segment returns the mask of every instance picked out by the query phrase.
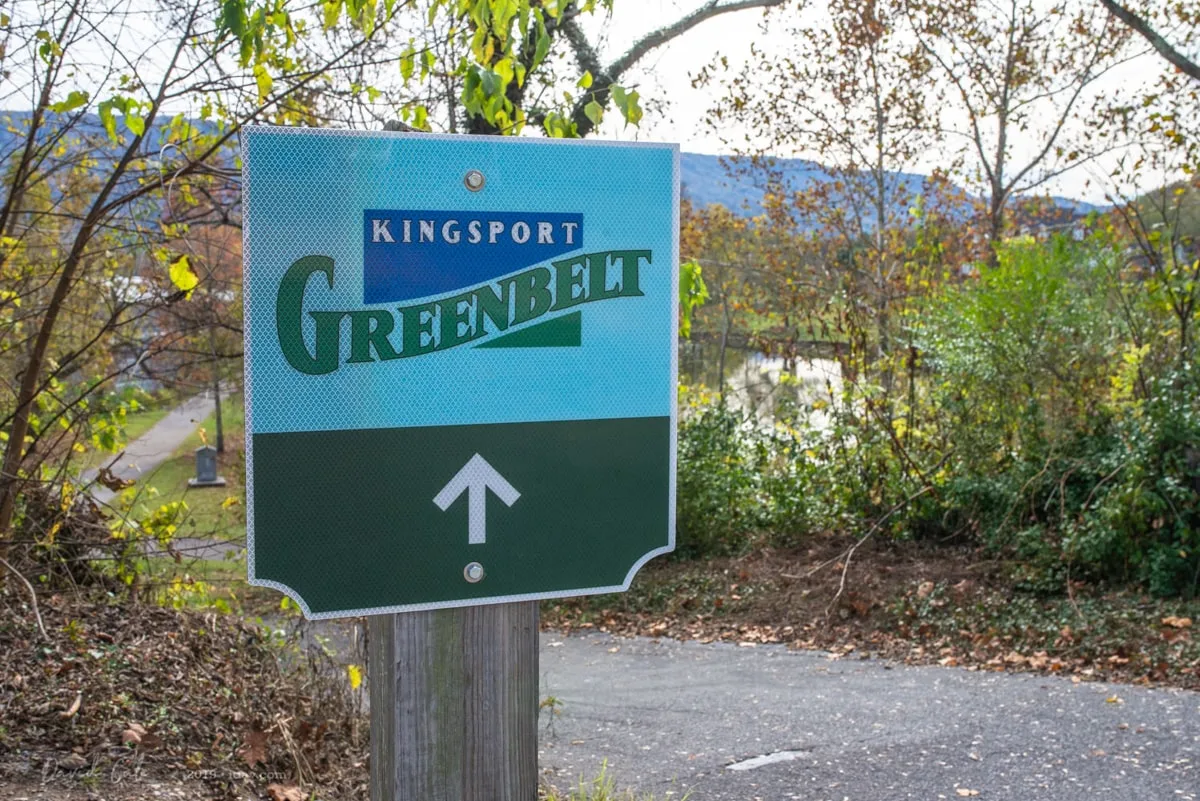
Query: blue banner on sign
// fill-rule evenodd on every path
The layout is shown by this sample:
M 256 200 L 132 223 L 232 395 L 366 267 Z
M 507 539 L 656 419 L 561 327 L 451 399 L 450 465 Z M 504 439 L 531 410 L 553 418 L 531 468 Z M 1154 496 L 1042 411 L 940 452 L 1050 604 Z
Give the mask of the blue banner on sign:
M 579 249 L 583 246 L 583 214 L 365 209 L 363 213 L 363 303 L 376 304 L 423 298 L 483 284 L 518 270 Z

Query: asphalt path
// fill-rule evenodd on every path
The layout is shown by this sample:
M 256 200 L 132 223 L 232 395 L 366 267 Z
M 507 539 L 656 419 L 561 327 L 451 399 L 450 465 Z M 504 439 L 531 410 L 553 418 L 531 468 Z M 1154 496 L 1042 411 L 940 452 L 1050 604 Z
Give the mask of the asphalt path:
M 617 786 L 663 798 L 724 801 L 869 801 L 977 798 L 981 801 L 1095 801 L 1194 801 L 1200 797 L 1200 693 L 1075 681 L 1070 678 L 909 666 L 760 645 L 756 647 L 589 636 L 542 636 L 541 695 L 558 700 L 558 715 L 542 714 L 540 737 L 540 766 L 562 790 L 604 765 Z
M 127 480 L 136 481 L 153 476 L 155 470 L 175 453 L 215 409 L 213 397 L 209 390 L 188 399 L 173 409 L 139 438 L 129 443 L 120 457 L 110 468 L 114 476 Z M 237 554 L 241 546 L 218 540 L 180 536 L 173 539 L 172 549 L 186 558 L 220 560 Z M 91 496 L 102 505 L 109 505 L 116 493 L 97 483 L 91 486 Z M 82 474 L 85 483 L 94 482 L 98 470 L 91 469 Z M 154 553 L 161 550 L 153 541 L 147 543 L 147 548 Z M 224 397 L 229 397 L 233 388 L 222 386 Z M 195 490 L 201 492 L 216 492 L 221 490 L 210 488 Z
M 215 408 L 213 398 L 209 392 L 204 392 L 187 400 L 172 410 L 139 438 L 129 443 L 120 457 L 110 468 L 115 477 L 135 481 L 152 474 L 155 469 L 173 454 Z M 91 494 L 101 503 L 107 503 L 116 495 L 113 491 L 101 486 L 95 486 Z M 84 472 L 84 481 L 92 481 L 98 472 L 94 469 Z

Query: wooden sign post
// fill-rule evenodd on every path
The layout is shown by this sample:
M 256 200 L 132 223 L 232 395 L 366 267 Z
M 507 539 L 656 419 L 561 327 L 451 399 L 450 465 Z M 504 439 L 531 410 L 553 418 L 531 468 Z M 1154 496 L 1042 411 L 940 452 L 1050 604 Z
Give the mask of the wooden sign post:
M 371 801 L 534 801 L 537 792 L 538 602 L 513 603 L 374 616 L 369 618 L 368 669 L 371 709 Z

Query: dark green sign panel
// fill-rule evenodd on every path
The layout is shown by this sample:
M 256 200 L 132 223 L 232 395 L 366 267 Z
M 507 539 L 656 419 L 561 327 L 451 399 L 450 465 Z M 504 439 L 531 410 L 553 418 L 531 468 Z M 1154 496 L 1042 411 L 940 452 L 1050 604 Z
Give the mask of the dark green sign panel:
M 250 581 L 287 592 L 311 618 L 369 614 L 623 590 L 643 563 L 674 546 L 678 156 L 676 147 L 252 128 L 244 135 L 248 537 Z

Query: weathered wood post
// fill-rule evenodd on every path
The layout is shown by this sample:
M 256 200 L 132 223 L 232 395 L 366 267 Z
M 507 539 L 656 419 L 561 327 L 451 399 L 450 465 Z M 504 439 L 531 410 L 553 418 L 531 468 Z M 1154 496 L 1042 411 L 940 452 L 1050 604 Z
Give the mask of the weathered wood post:
M 537 781 L 538 602 L 510 603 L 369 617 L 368 672 L 371 713 L 371 801 L 534 801 Z

